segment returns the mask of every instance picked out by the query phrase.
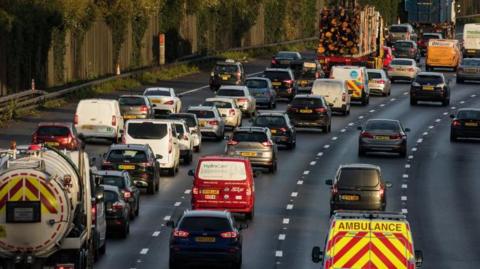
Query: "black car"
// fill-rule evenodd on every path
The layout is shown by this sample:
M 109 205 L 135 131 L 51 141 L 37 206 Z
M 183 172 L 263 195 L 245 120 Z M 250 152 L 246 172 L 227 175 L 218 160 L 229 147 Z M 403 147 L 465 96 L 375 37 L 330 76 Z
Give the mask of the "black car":
M 393 152 L 397 153 L 402 157 L 406 157 L 407 153 L 407 137 L 406 133 L 411 130 L 408 128 L 404 128 L 398 120 L 382 119 L 371 119 L 366 122 L 364 129 L 360 126 L 357 128 L 361 131 L 359 137 L 359 142 L 358 155 L 361 156 L 368 152 Z
M 453 114 L 449 116 L 453 119 L 451 125 L 450 139 L 452 142 L 457 141 L 458 137 L 465 138 L 480 138 L 480 109 L 476 108 L 462 108 L 464 109 L 459 109 L 456 115 Z
M 115 186 L 106 185 L 102 185 L 104 189 L 104 201 L 106 210 L 107 232 L 116 231 L 121 238 L 126 238 L 130 231 L 130 206 L 128 202 L 124 200 L 124 198 L 119 188 Z
M 104 191 L 103 187 L 98 184 L 99 181 L 97 176 L 93 173 L 97 170 L 91 167 L 90 172 L 90 184 L 91 192 L 92 234 L 92 240 L 94 252 L 93 255 L 95 260 L 99 260 L 100 256 L 105 255 L 107 242 L 106 238 L 107 226 L 106 215 L 106 211 L 104 201 Z
M 252 126 L 263 127 L 268 127 L 276 144 L 286 145 L 288 149 L 293 149 L 296 145 L 296 131 L 294 126 L 290 122 L 290 120 L 287 114 L 283 112 L 263 112 L 258 114 L 256 118 L 253 121 Z
M 99 183 L 105 185 L 113 186 L 117 186 L 123 196 L 125 201 L 129 203 L 130 209 L 130 219 L 134 219 L 135 217 L 139 215 L 140 205 L 140 191 L 134 184 L 127 171 L 112 171 L 102 170 L 94 173 L 99 176 Z
M 188 264 L 202 265 L 206 263 L 215 263 L 219 265 L 237 269 L 241 268 L 242 262 L 242 237 L 240 231 L 247 225 L 241 225 L 237 227 L 234 219 L 228 211 L 196 210 L 194 211 L 186 211 L 176 224 L 172 221 L 167 222 L 167 226 L 173 228 L 170 238 L 170 245 L 169 264 L 170 268 L 179 268 Z
M 377 210 L 384 211 L 386 208 L 387 199 L 386 198 L 386 188 L 390 188 L 391 184 L 383 180 L 380 167 L 368 164 L 351 164 L 347 165 L 341 165 L 337 171 L 336 176 L 334 180 L 328 179 L 325 183 L 331 187 L 330 211 L 331 216 L 335 210 L 343 209 L 350 210 Z
M 272 57 L 270 68 L 290 68 L 293 63 L 302 59 L 302 55 L 298 52 L 292 51 L 279 51 L 277 54 Z
M 304 60 L 296 64 L 293 64 L 291 68 L 292 68 L 297 84 L 297 93 L 302 94 L 310 94 L 312 91 L 313 83 L 316 79 L 324 77 L 324 74 L 321 65 L 318 60 L 312 59 Z
M 410 105 L 417 105 L 418 101 L 422 101 L 441 102 L 443 106 L 448 106 L 450 102 L 450 89 L 447 81 L 442 73 L 434 72 L 420 72 L 413 81 L 411 85 L 410 92 Z
M 159 190 L 160 180 L 160 167 L 157 161 L 162 156 L 155 156 L 149 145 L 123 144 L 115 144 L 110 147 L 108 151 L 104 156 L 104 160 L 101 167 L 102 170 L 111 170 L 128 171 L 133 180 L 135 185 L 140 188 L 146 188 L 148 194 L 153 194 Z
M 242 63 L 232 60 L 228 59 L 228 60 L 221 62 L 217 62 L 211 73 L 209 83 L 210 89 L 216 91 L 223 85 L 243 85 L 245 81 L 246 77 L 245 71 Z
M 331 131 L 331 119 L 332 113 L 331 109 L 327 104 L 323 96 L 315 95 L 297 95 L 292 101 L 289 105 L 287 109 L 287 113 L 291 121 L 295 127 L 310 128 L 320 128 L 327 133 Z
M 270 79 L 273 88 L 276 92 L 277 98 L 287 98 L 290 102 L 294 98 L 297 93 L 298 86 L 295 79 L 294 75 L 291 69 L 287 68 L 286 69 L 278 68 L 267 68 L 263 73 L 263 77 Z

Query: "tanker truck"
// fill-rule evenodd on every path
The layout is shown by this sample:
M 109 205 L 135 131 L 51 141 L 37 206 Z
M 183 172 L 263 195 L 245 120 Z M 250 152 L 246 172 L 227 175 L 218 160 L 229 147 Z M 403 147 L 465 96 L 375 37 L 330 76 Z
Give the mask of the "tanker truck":
M 40 269 L 44 268 L 61 269 L 84 269 L 93 267 L 92 255 L 92 234 L 91 200 L 88 156 L 83 150 L 68 152 L 38 145 L 33 145 L 24 150 L 17 148 L 1 151 L 0 168 L 0 268 L 5 269 L 19 268 L 24 269 Z

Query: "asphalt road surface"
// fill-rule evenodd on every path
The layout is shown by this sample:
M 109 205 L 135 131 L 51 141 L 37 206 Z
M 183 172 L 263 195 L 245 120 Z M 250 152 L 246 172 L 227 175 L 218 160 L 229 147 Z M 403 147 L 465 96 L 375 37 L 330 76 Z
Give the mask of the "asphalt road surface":
M 315 131 L 299 131 L 297 135 L 297 146 L 293 151 L 280 150 L 277 174 L 263 174 L 255 178 L 256 190 L 255 218 L 244 231 L 243 268 L 320 268 L 310 260 L 311 248 L 315 245 L 323 246 L 328 228 L 329 210 L 329 187 L 324 184 L 325 179 L 333 178 L 338 165 L 349 163 L 372 163 L 381 167 L 384 178 L 392 182 L 393 186 L 387 193 L 387 210 L 401 211 L 408 216 L 413 231 L 415 247 L 424 251 L 424 268 L 480 268 L 480 211 L 476 210 L 480 203 L 477 196 L 480 191 L 480 142 L 468 141 L 453 143 L 449 141 L 449 114 L 462 107 L 480 107 L 480 84 L 455 85 L 454 79 L 451 84 L 451 105 L 447 107 L 426 103 L 411 108 L 408 94 L 409 84 L 394 84 L 390 97 L 372 97 L 369 106 L 353 106 L 350 116 L 334 116 L 331 133 L 326 134 Z M 107 269 L 152 268 L 168 268 L 168 245 L 170 229 L 164 225 L 167 219 L 177 219 L 183 211 L 190 208 L 190 193 L 192 178 L 187 175 L 187 171 L 195 166 L 199 155 L 222 154 L 225 148 L 225 142 L 204 141 L 201 152 L 195 155 L 191 165 L 182 166 L 176 177 L 162 177 L 160 192 L 153 196 L 143 195 L 141 199 L 140 215 L 132 224 L 128 239 L 108 239 L 107 254 L 96 263 L 95 268 Z M 371 118 L 385 118 L 398 119 L 412 131 L 408 135 L 408 158 L 386 155 L 372 155 L 357 157 L 358 133 L 356 127 Z M 38 115 L 23 118 L 0 130 L 0 147 L 8 147 L 10 140 L 15 139 L 18 145 L 28 143 L 37 123 L 43 121 L 72 121 L 76 104 L 69 104 L 62 108 L 43 112 Z M 208 83 L 208 71 L 159 84 L 176 88 L 178 93 L 188 92 L 182 98 L 184 108 L 201 103 L 204 99 L 213 95 L 208 88 L 201 88 Z M 246 64 L 246 71 L 251 74 L 261 72 L 269 63 L 269 59 L 259 59 Z M 98 141 L 86 147 L 91 156 L 100 156 L 108 149 L 108 145 Z M 281 103 L 276 109 L 285 110 L 287 104 Z M 455 73 L 443 71 L 452 79 Z M 248 124 L 248 119 L 244 119 L 244 124 Z

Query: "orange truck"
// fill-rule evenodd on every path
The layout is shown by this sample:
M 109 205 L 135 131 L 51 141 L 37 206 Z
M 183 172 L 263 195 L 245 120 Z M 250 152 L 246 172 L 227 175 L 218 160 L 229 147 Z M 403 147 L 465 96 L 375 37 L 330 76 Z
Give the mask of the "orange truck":
M 334 213 L 331 219 L 329 232 L 327 238 L 325 247 L 323 251 L 318 247 L 314 247 L 312 251 L 312 260 L 316 263 L 322 262 L 324 269 L 370 269 L 377 268 L 400 269 L 414 269 L 422 266 L 423 259 L 423 255 L 421 251 L 414 251 L 414 246 L 409 223 L 403 214 L 391 212 L 375 212 L 343 211 Z

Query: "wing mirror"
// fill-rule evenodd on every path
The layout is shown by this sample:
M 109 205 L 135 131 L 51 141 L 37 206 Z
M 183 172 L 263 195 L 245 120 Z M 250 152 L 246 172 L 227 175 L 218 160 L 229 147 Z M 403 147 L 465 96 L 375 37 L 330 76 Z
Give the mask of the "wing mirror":
M 454 114 L 450 114 L 450 118 L 454 119 L 455 117 L 455 115 Z
M 239 224 L 237 227 L 238 230 L 240 231 L 244 230 L 248 228 L 248 224 L 242 223 L 243 224 Z
M 313 246 L 311 257 L 312 255 L 312 260 L 314 263 L 318 263 L 322 261 L 323 259 L 323 253 L 320 248 L 321 247 L 316 246 L 314 248 Z
M 405 128 L 404 131 L 406 132 L 410 132 L 412 130 L 409 128 Z
M 329 186 L 332 186 L 333 184 L 333 180 L 331 179 L 327 179 L 326 181 L 325 179 L 325 184 Z
M 362 131 L 363 129 L 360 125 L 359 127 L 358 125 L 357 130 Z
M 416 266 L 417 268 L 422 267 L 423 263 L 423 252 L 420 250 L 415 250 L 415 254 Z
M 188 176 L 194 176 L 195 175 L 195 171 L 192 169 L 188 171 Z
M 122 135 L 124 134 L 124 130 L 122 128 L 120 131 L 121 136 Z
M 166 222 L 166 226 L 172 228 L 176 227 L 175 226 L 175 224 L 173 220 L 169 220 Z

